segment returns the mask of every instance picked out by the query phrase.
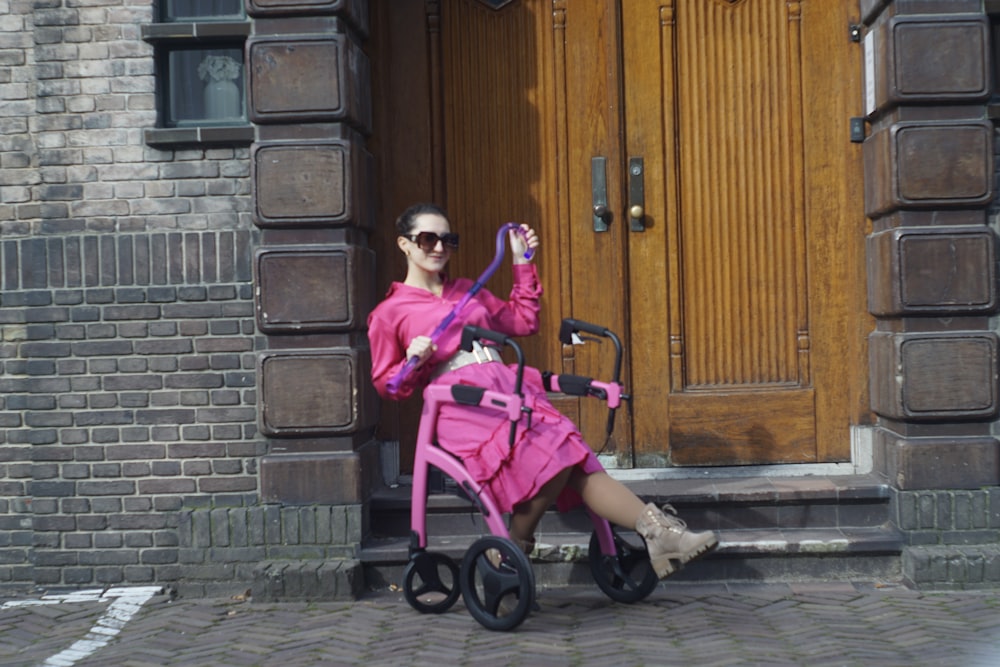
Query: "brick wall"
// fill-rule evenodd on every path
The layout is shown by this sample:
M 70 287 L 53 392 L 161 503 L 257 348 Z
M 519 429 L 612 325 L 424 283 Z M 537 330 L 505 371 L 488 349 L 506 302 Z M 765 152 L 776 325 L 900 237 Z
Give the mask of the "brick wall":
M 152 20 L 152 0 L 0 0 L 0 127 L 0 229 L 4 236 L 128 232 L 151 230 L 251 229 L 248 149 L 159 150 L 143 144 L 143 132 L 156 124 L 153 46 L 141 40 L 140 25 Z
M 1000 487 L 988 487 L 975 490 L 938 490 L 900 491 L 895 493 L 893 504 L 894 522 L 905 534 L 908 543 L 912 545 L 949 545 L 1000 544 Z
M 152 0 L 0 0 L 0 279 L 0 586 L 172 581 L 184 577 L 184 517 L 207 508 L 252 506 L 257 498 L 256 463 L 266 444 L 256 431 L 255 354 L 265 339 L 254 334 L 251 258 L 256 236 L 250 217 L 249 152 L 247 148 L 154 149 L 143 143 L 143 131 L 156 123 L 152 47 L 140 39 L 140 25 L 152 19 Z
M 0 582 L 30 579 L 39 584 L 75 584 L 165 580 L 156 567 L 176 563 L 178 512 L 199 495 L 255 494 L 257 458 L 265 445 L 256 433 L 255 339 L 248 253 L 251 235 L 245 231 L 70 237 L 3 241 L 2 342 L 0 346 L 0 468 L 3 500 L 0 505 L 9 530 L 31 530 L 0 547 Z M 34 273 L 50 278 L 51 286 L 24 288 L 7 279 Z M 194 284 L 186 275 L 196 269 L 203 279 Z M 78 248 L 93 250 L 98 256 L 91 262 Z M 92 282 L 98 287 L 72 286 L 66 282 Z M 101 277 L 114 287 L 100 287 Z
M 903 576 L 909 585 L 919 588 L 975 589 L 1000 587 L 1000 486 L 974 490 L 928 490 L 895 492 L 893 499 L 893 521 L 903 532 L 906 543 L 901 560 Z

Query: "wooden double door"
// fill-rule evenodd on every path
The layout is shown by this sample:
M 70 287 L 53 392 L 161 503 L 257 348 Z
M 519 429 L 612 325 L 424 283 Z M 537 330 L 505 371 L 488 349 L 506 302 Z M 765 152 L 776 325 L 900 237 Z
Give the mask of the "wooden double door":
M 376 108 L 383 132 L 375 144 L 387 206 L 403 207 L 417 193 L 444 203 L 464 240 L 451 271 L 477 276 L 493 256 L 495 230 L 508 219 L 531 223 L 542 235 L 543 333 L 525 344 L 532 361 L 542 368 L 602 377 L 612 370 L 608 345 L 562 346 L 554 338 L 559 319 L 568 315 L 602 324 L 619 333 L 627 347 L 625 374 L 633 405 L 621 411 L 610 443 L 603 438 L 606 413 L 596 401 L 560 401 L 595 447 L 615 456 L 620 466 L 650 467 L 842 461 L 850 458 L 850 426 L 866 420 L 864 237 L 860 145 L 850 143 L 850 119 L 860 108 L 860 47 L 849 39 L 857 3 L 850 0 L 518 0 L 507 3 L 477 0 L 377 4 Z M 488 288 L 506 294 L 510 275 L 497 274 Z M 420 26 L 419 38 L 406 34 L 403 25 Z

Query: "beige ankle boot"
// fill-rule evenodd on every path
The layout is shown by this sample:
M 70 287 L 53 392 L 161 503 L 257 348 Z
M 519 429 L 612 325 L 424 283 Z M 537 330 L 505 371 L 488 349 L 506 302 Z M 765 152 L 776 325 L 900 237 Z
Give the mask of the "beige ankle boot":
M 645 540 L 651 563 L 658 577 L 663 578 L 671 574 L 682 565 L 714 548 L 719 541 L 713 532 L 693 532 L 687 529 L 686 524 L 676 516 L 676 512 L 672 506 L 665 504 L 664 509 L 671 513 L 666 513 L 652 503 L 648 503 L 636 523 L 636 530 Z

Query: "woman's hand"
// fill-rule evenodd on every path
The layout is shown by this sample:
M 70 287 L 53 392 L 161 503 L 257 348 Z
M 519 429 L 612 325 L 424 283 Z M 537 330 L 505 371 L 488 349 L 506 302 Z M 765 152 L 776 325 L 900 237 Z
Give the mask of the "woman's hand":
M 415 368 L 421 367 L 427 360 L 438 348 L 428 336 L 416 336 L 410 343 L 406 352 L 406 361 L 417 356 L 418 362 Z
M 521 224 L 520 231 L 512 230 L 508 232 L 509 238 L 508 238 L 513 258 L 513 264 L 525 264 L 530 262 L 534 258 L 535 254 L 529 259 L 524 257 L 525 252 L 530 248 L 533 252 L 539 247 L 539 240 L 535 231 L 526 224 Z

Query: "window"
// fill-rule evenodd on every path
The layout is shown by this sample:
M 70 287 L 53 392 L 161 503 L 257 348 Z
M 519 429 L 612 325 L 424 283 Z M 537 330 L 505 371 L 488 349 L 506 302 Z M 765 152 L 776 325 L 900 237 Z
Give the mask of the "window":
M 245 16 L 243 5 L 243 0 L 162 0 L 160 11 L 161 22 L 181 22 L 219 20 L 243 20 Z
M 163 124 L 167 127 L 191 125 L 242 124 L 246 121 L 242 49 L 238 47 L 220 47 L 222 48 L 169 49 L 165 55 L 165 61 L 162 66 L 163 78 L 163 102 L 161 110 Z
M 146 142 L 152 144 L 214 143 L 249 144 L 253 138 L 253 130 L 247 119 L 243 48 L 249 29 L 242 0 L 161 0 L 156 9 L 157 22 L 143 27 L 143 38 L 155 45 L 158 110 L 157 128 L 146 130 Z

